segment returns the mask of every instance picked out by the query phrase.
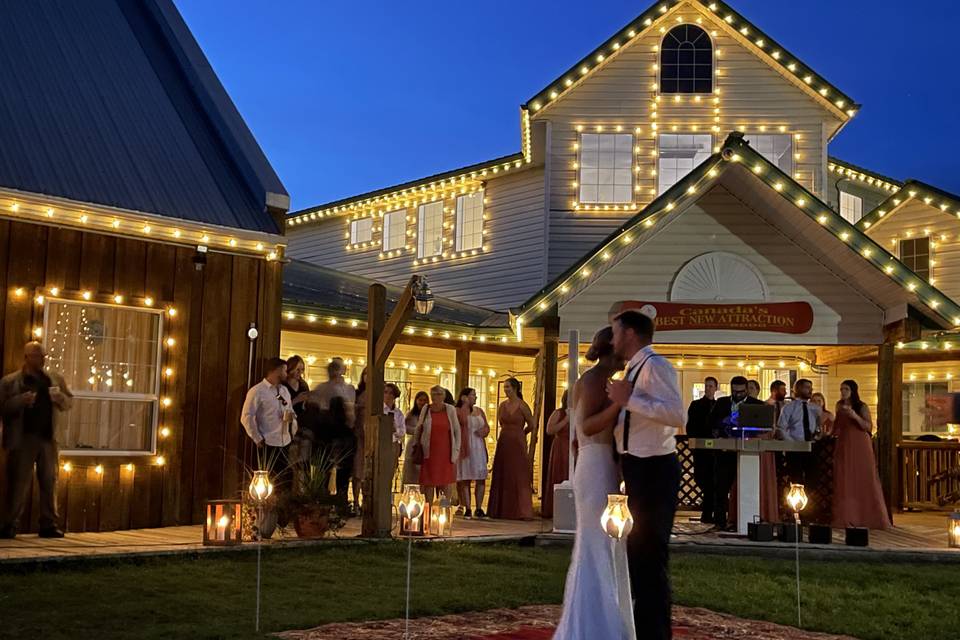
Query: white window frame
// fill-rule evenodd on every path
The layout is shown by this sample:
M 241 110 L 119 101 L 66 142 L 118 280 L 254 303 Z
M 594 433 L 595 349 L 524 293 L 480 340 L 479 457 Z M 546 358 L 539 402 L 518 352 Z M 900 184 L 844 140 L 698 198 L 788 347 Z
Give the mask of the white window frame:
M 841 189 L 838 206 L 841 216 L 846 220 L 852 224 L 856 224 L 863 216 L 862 209 L 862 205 L 863 201 L 861 197 L 849 193 Z
M 104 401 L 122 401 L 149 402 L 152 406 L 152 420 L 150 425 L 150 450 L 91 449 L 75 449 L 64 447 L 59 448 L 60 453 L 75 456 L 119 457 L 124 456 L 154 456 L 157 452 L 158 429 L 161 407 L 160 400 L 163 365 L 164 313 L 163 309 L 153 309 L 49 297 L 44 307 L 43 318 L 43 336 L 49 336 L 53 333 L 48 324 L 53 321 L 50 315 L 51 303 L 65 304 L 86 307 L 116 308 L 121 307 L 128 311 L 154 315 L 157 319 L 157 341 L 153 393 L 105 392 L 88 391 L 78 388 L 69 389 L 75 399 L 86 399 Z
M 366 217 L 357 219 L 350 220 L 350 245 L 358 245 L 372 242 L 373 234 L 373 217 Z M 361 226 L 367 226 L 370 227 L 364 230 Z M 365 234 L 361 237 L 361 233 Z
M 794 136 L 788 133 L 751 133 L 743 135 L 746 142 L 747 141 L 751 148 L 762 156 L 788 176 L 793 176 L 795 167 L 794 160 Z M 776 149 L 776 139 L 787 140 L 786 150 L 781 157 L 786 159 L 786 163 L 778 162 L 773 151 L 767 149 Z
M 656 138 L 658 147 L 657 164 L 657 194 L 661 195 L 683 179 L 694 169 L 705 161 L 713 152 L 713 146 L 714 140 L 712 134 L 699 133 L 693 132 L 671 132 L 667 133 L 659 133 Z M 664 152 L 663 141 L 666 136 L 677 137 L 690 136 L 694 139 L 707 139 L 707 146 L 695 154 L 693 164 L 686 172 L 681 175 L 678 174 L 675 180 L 668 185 L 664 185 L 663 181 L 665 173 L 664 164 L 664 160 L 672 160 L 672 158 L 664 158 Z M 696 162 L 697 155 L 702 155 L 700 162 Z M 679 170 L 671 167 L 670 170 L 679 172 Z
M 417 255 L 418 259 L 438 257 L 443 255 L 443 245 L 444 241 L 443 234 L 443 202 L 439 200 L 419 205 L 418 210 L 417 245 Z M 429 221 L 426 217 L 428 215 L 438 215 L 435 229 L 431 228 L 436 234 L 434 239 L 438 241 L 438 249 L 434 252 L 426 253 L 428 239 L 426 237 L 427 230 L 426 226 Z M 431 208 L 430 212 L 427 208 Z
M 925 280 L 929 281 L 933 276 L 932 262 L 933 258 L 932 253 L 932 245 L 929 236 L 918 236 L 916 237 L 902 238 L 897 241 L 898 258 L 901 262 L 915 273 L 922 279 L 924 278 L 923 273 L 917 271 L 916 264 L 916 258 L 919 254 L 914 250 L 910 256 L 912 265 L 904 259 L 903 252 L 903 246 L 905 242 L 912 243 L 915 247 L 917 242 L 921 241 L 925 241 L 927 245 L 927 251 L 926 253 L 928 261 Z
M 599 133 L 580 133 L 578 139 L 577 202 L 584 205 L 614 205 L 633 204 L 635 200 L 634 190 L 635 182 L 635 139 L 632 133 Z M 603 139 L 614 141 L 613 150 L 601 151 L 600 144 Z M 593 150 L 588 148 L 596 141 L 596 166 L 587 166 L 594 164 L 591 157 Z M 608 186 L 611 190 L 611 198 L 601 197 L 601 189 Z M 617 159 L 623 156 L 629 156 L 629 164 L 625 165 Z M 617 197 L 617 189 L 626 189 L 625 197 Z M 622 154 L 621 146 L 628 146 L 628 154 Z M 610 183 L 604 179 L 604 171 L 609 172 Z M 597 190 L 594 196 L 588 195 L 591 189 Z
M 407 211 L 403 209 L 386 212 L 383 217 L 382 232 L 382 252 L 389 252 L 397 250 L 402 251 L 406 246 Z M 401 230 L 399 234 L 395 233 L 396 218 L 399 217 Z M 397 239 L 395 235 L 399 237 L 399 243 L 396 247 L 391 241 Z
M 482 249 L 484 238 L 484 191 L 480 190 L 475 192 L 458 196 L 456 203 L 456 226 L 455 247 L 457 252 L 477 250 Z M 468 231 L 468 227 L 477 231 Z M 477 216 L 469 219 L 468 216 Z

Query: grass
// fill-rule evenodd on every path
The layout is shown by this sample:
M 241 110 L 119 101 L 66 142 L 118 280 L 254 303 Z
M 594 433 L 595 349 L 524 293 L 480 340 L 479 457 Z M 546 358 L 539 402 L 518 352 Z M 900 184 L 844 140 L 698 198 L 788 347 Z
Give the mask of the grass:
M 52 570 L 0 574 L 0 638 L 254 638 L 254 593 L 256 554 L 249 553 L 109 564 L 83 564 Z M 871 640 L 910 638 L 933 640 L 956 638 L 960 584 L 958 565 L 889 565 L 807 561 L 803 566 L 804 627 Z M 262 628 L 269 632 L 307 628 L 330 622 L 403 616 L 406 547 L 398 543 L 264 550 Z M 412 613 L 417 616 L 561 601 L 569 549 L 444 544 L 420 545 L 414 549 Z M 792 561 L 678 554 L 672 561 L 676 602 L 786 624 L 796 624 Z

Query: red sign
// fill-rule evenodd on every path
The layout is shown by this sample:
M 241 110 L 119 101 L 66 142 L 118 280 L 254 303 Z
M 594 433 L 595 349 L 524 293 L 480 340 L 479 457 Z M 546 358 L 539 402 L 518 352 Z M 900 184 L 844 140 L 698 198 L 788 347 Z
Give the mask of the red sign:
M 648 305 L 656 309 L 655 327 L 657 331 L 685 330 L 725 330 L 773 332 L 791 334 L 803 334 L 811 329 L 813 321 L 813 309 L 807 302 L 736 304 L 713 304 L 625 301 L 615 304 L 611 310 L 611 316 L 628 309 L 639 309 Z

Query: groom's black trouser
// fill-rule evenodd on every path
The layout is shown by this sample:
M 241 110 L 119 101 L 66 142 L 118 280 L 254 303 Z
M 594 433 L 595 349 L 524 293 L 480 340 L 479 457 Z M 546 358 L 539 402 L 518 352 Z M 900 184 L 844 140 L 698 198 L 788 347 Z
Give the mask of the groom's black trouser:
M 672 637 L 671 624 L 671 594 L 668 547 L 677 505 L 680 477 L 680 466 L 676 454 L 642 458 L 626 455 L 622 456 L 622 469 L 628 497 L 628 504 L 634 520 L 634 527 L 627 541 L 627 545 L 632 595 L 634 599 L 634 618 L 638 640 L 668 640 Z

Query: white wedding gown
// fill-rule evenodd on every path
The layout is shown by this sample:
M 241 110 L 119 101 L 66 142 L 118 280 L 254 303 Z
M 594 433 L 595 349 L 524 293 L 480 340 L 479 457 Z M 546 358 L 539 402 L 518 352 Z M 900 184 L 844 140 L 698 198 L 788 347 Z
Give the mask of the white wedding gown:
M 619 493 L 619 476 L 612 452 L 612 428 L 594 436 L 586 436 L 581 432 L 579 411 L 574 410 L 573 414 L 579 447 L 578 457 L 573 478 L 577 524 L 572 560 L 567 574 L 562 615 L 553 640 L 634 640 L 636 636 L 633 620 L 625 542 L 615 543 L 601 528 L 600 520 L 607 503 L 607 494 Z

